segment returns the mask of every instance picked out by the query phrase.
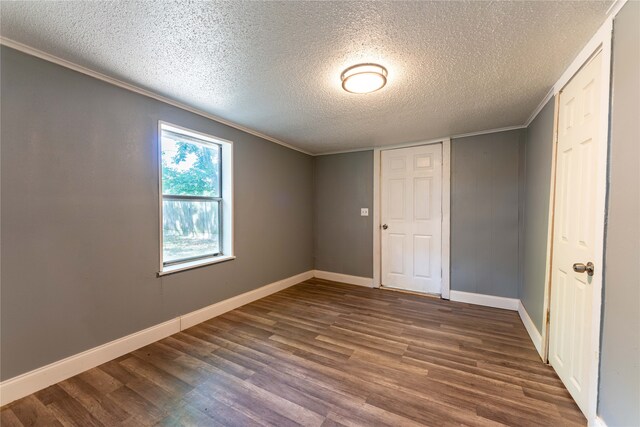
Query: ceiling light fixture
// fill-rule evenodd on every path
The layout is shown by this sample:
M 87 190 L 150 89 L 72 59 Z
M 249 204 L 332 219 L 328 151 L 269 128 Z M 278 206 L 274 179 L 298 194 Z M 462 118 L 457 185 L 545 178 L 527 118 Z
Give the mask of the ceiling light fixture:
M 343 71 L 341 75 L 342 85 L 343 89 L 348 92 L 357 94 L 370 93 L 378 90 L 385 86 L 387 81 L 387 70 L 382 65 L 368 63 L 366 64 L 358 64 L 350 67 Z

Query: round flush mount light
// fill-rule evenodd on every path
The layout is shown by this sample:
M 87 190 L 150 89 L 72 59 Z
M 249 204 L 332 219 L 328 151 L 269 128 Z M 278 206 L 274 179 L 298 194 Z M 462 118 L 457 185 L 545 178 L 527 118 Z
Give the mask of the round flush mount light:
M 343 89 L 349 92 L 358 94 L 369 93 L 379 90 L 386 85 L 387 79 L 387 70 L 382 65 L 368 63 L 366 64 L 358 64 L 350 67 L 343 71 L 341 75 L 342 85 Z

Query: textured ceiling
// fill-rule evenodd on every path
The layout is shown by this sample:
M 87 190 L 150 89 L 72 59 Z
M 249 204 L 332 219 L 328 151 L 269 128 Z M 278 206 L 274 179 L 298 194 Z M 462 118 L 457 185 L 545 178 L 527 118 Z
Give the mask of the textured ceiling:
M 604 20 L 610 1 L 604 2 L 288 2 L 1 2 L 0 35 L 43 51 L 201 109 L 313 153 L 326 152 L 400 143 L 523 124 L 557 79 Z M 360 62 L 375 62 L 384 65 L 389 71 L 387 87 L 367 95 L 350 94 L 341 89 L 340 72 L 347 67 Z

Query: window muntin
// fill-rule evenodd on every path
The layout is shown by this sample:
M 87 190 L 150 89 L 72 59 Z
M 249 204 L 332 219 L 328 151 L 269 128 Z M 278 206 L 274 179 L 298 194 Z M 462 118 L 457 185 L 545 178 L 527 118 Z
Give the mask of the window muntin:
M 206 137 L 164 124 L 160 125 L 162 213 L 162 267 L 203 259 L 217 257 L 223 255 L 223 227 L 222 214 L 224 201 L 222 197 L 222 146 Z

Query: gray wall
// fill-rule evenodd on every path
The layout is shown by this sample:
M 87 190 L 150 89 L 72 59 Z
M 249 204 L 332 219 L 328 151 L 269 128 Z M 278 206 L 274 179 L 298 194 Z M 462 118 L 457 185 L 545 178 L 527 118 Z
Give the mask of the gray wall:
M 546 264 L 551 175 L 553 144 L 553 133 L 555 98 L 551 98 L 526 130 L 525 155 L 525 187 L 524 216 L 523 220 L 524 230 L 522 237 L 524 257 L 521 264 L 523 272 L 523 276 L 520 282 L 519 297 L 538 330 L 542 332 Z
M 452 140 L 451 239 L 452 260 L 451 277 L 452 289 L 514 298 L 518 298 L 519 260 L 522 256 L 519 219 L 524 205 L 522 194 L 524 187 L 524 131 L 519 130 Z M 372 277 L 372 217 L 359 217 L 360 207 L 373 207 L 373 160 L 371 151 L 315 157 L 315 269 L 367 277 Z
M 609 192 L 605 255 L 604 284 L 604 314 L 602 328 L 599 414 L 608 426 L 640 426 L 640 167 L 640 17 L 640 2 L 628 2 L 621 10 L 614 22 L 611 130 Z
M 373 183 L 373 151 L 350 153 L 315 157 L 315 269 L 364 277 L 373 277 L 373 237 L 372 233 Z M 366 217 L 360 216 L 360 208 L 368 208 L 370 215 Z
M 452 140 L 451 225 L 451 289 L 461 291 L 513 298 L 518 298 L 520 235 L 519 217 L 522 201 L 522 151 L 524 147 L 524 130 L 515 130 Z
M 2 46 L 1 51 L 1 229 L 1 376 L 3 380 L 213 303 L 313 268 L 313 161 L 311 157 L 151 99 L 18 52 Z M 159 250 L 157 123 L 160 119 L 234 141 L 235 159 L 235 236 L 236 260 L 157 278 Z

